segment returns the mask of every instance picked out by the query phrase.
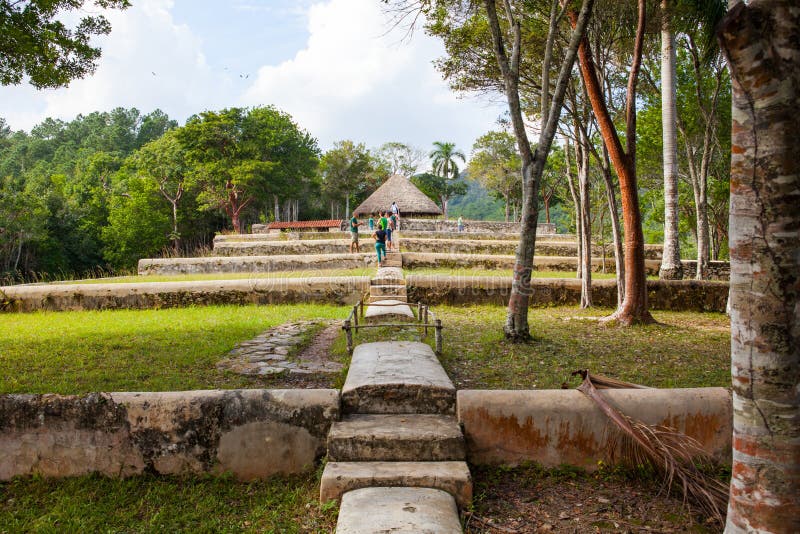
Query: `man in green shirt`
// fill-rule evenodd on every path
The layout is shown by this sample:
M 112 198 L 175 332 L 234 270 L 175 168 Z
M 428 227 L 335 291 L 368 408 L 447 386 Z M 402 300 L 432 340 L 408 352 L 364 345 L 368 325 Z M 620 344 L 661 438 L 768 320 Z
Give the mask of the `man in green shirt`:
M 358 221 L 356 214 L 354 214 L 350 221 L 350 231 L 351 235 L 350 252 L 360 252 L 358 234 L 358 226 L 362 223 Z

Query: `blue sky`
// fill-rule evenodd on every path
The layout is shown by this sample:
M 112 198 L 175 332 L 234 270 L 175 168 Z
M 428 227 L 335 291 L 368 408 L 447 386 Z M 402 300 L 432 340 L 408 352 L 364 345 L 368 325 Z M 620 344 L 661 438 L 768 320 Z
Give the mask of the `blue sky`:
M 29 129 L 48 116 L 70 120 L 78 114 L 118 107 L 136 107 L 145 113 L 159 107 L 181 123 L 194 112 L 236 106 L 273 105 L 289 113 L 327 149 L 337 140 L 350 139 L 374 148 L 387 141 L 402 141 L 427 151 L 436 140 L 453 142 L 468 155 L 475 138 L 496 126 L 497 117 L 503 112 L 500 96 L 493 102 L 453 94 L 430 63 L 444 53 L 440 43 L 418 31 L 410 41 L 404 41 L 402 29 L 391 31 L 379 0 L 133 0 L 133 7 L 123 12 L 111 12 L 112 34 L 99 40 L 104 52 L 96 74 L 65 89 L 37 91 L 28 86 L 0 87 L 0 113 L 14 129 Z

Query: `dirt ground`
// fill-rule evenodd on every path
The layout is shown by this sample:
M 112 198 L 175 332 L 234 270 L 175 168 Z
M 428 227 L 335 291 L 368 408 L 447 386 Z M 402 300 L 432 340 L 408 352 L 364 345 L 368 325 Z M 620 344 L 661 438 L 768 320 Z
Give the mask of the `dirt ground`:
M 471 467 L 475 484 L 474 512 L 465 514 L 465 531 L 471 534 L 484 533 L 589 533 L 604 532 L 627 533 L 651 532 L 658 533 L 714 533 L 722 531 L 722 526 L 691 513 L 680 496 L 668 495 L 661 488 L 659 481 L 632 479 L 618 474 L 606 475 L 567 470 L 550 472 L 534 467 L 509 469 Z

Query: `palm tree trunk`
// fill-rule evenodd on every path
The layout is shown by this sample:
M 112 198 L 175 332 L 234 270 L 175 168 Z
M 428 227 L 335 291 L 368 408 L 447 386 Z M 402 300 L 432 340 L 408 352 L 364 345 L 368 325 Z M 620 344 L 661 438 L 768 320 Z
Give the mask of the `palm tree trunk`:
M 660 279 L 682 279 L 683 272 L 680 256 L 678 225 L 678 180 L 677 157 L 677 133 L 675 125 L 677 120 L 676 97 L 677 92 L 676 75 L 676 60 L 675 39 L 671 29 L 669 0 L 661 0 L 662 25 L 661 32 L 661 86 L 662 108 L 663 152 L 665 212 L 663 253 L 659 275 Z
M 800 209 L 800 121 L 796 120 L 800 103 L 800 47 L 800 11 L 795 0 L 766 0 L 735 4 L 721 23 L 719 37 L 727 56 L 732 78 L 732 133 L 730 239 L 731 275 L 730 285 L 733 400 L 733 460 L 726 533 L 763 532 L 800 532 L 800 366 Z

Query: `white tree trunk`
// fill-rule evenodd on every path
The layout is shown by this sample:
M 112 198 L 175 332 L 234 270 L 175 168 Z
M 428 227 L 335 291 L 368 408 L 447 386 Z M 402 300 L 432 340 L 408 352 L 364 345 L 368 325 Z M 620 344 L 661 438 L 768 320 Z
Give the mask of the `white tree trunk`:
M 677 91 L 676 76 L 676 60 L 675 39 L 670 26 L 669 0 L 661 0 L 662 23 L 661 34 L 661 77 L 664 191 L 665 210 L 663 254 L 659 275 L 661 279 L 682 279 L 683 272 L 680 256 L 678 226 L 678 178 L 677 155 L 677 138 L 676 123 L 677 119 L 676 98 Z

